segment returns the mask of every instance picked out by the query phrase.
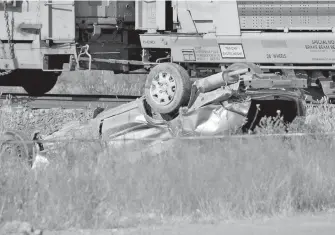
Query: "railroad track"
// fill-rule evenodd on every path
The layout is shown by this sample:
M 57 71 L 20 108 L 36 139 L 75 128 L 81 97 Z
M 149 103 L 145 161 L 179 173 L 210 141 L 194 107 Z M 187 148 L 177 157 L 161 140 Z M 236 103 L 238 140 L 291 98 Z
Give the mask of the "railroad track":
M 38 97 L 33 97 L 23 93 L 2 93 L 0 96 L 0 106 L 2 106 L 6 100 L 10 100 L 11 107 L 28 107 L 34 109 L 47 109 L 54 108 L 77 109 L 94 108 L 98 107 L 111 108 L 133 101 L 139 97 L 133 96 L 118 96 L 96 95 L 75 95 L 53 94 L 48 94 Z M 308 102 L 307 106 L 319 106 L 319 104 L 312 102 Z
M 77 109 L 94 108 L 99 107 L 112 108 L 130 102 L 134 100 L 139 97 L 129 96 L 120 96 L 92 95 L 58 95 L 50 94 L 37 97 L 28 96 L 27 94 L 13 93 L 1 93 L 0 99 L 1 105 L 9 101 L 10 105 L 13 107 L 28 107 L 34 109 L 47 109 L 54 108 Z

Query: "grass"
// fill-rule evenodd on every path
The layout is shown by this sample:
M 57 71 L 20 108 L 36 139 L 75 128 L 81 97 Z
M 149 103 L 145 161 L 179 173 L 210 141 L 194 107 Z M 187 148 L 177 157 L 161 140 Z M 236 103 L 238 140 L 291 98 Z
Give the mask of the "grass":
M 262 216 L 285 215 L 297 213 L 327 210 L 334 208 L 335 198 L 335 144 L 332 137 L 301 136 L 286 138 L 281 137 L 263 138 L 235 138 L 220 140 L 189 140 L 172 142 L 172 147 L 158 155 L 144 156 L 136 162 L 131 162 L 126 149 L 104 148 L 99 144 L 75 143 L 59 143 L 58 151 L 51 153 L 51 163 L 46 170 L 36 172 L 28 170 L 14 158 L 2 162 L 0 166 L 0 217 L 2 222 L 14 219 L 28 221 L 41 228 L 55 229 L 82 228 L 103 228 L 132 227 L 141 224 L 159 224 L 167 221 L 208 222 L 213 223 L 219 220 L 226 219 L 252 218 Z M 308 109 L 307 125 L 297 120 L 291 127 L 291 132 L 330 132 L 334 131 L 334 110 L 327 105 Z M 272 132 L 271 128 L 265 128 L 264 132 Z M 16 124 L 11 122 L 13 129 Z
M 11 129 L 23 131 L 30 134 L 34 131 L 39 130 L 42 134 L 46 135 L 50 134 L 60 129 L 65 124 L 71 121 L 79 120 L 79 121 L 83 122 L 92 118 L 93 114 L 93 109 L 86 109 L 70 110 L 59 108 L 50 109 L 46 110 L 35 110 L 28 108 L 24 107 L 16 109 L 13 108 L 9 105 L 4 105 L 0 111 L 0 116 L 1 120 L 0 125 L 0 131 L 3 131 L 7 129 Z
M 107 95 L 112 94 L 120 96 L 124 95 L 127 96 L 142 96 L 146 77 L 145 75 L 139 75 L 136 77 L 123 74 L 114 74 L 113 72 L 98 70 L 94 70 L 90 71 L 86 70 L 79 71 L 63 72 L 59 77 L 57 82 L 53 88 L 47 94 L 64 94 L 68 95 L 70 94 L 103 95 Z M 7 93 L 26 93 L 22 87 L 15 87 L 2 86 L 1 88 L 2 92 Z

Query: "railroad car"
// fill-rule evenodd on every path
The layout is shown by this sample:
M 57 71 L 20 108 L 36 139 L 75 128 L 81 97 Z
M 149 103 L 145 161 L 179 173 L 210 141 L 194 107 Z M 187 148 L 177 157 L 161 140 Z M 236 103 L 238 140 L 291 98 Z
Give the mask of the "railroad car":
M 335 1 L 300 1 L 296 0 L 260 1 L 218 0 L 155 0 L 121 1 L 114 0 L 96 1 L 76 1 L 72 0 L 62 1 L 12 1 L 0 2 L 0 38 L 0 57 L 1 83 L 22 86 L 29 94 L 40 95 L 50 91 L 57 81 L 57 77 L 63 72 L 84 69 L 113 70 L 115 74 L 131 74 L 135 71 L 148 73 L 148 81 L 156 76 L 163 81 L 146 93 L 163 106 L 175 96 L 183 97 L 183 80 L 191 78 L 197 79 L 219 73 L 226 70 L 232 71 L 248 68 L 256 73 L 277 73 L 287 77 L 306 78 L 308 87 L 315 87 L 330 99 L 334 97 L 335 31 Z M 158 95 L 166 91 L 167 87 L 172 91 L 164 99 Z

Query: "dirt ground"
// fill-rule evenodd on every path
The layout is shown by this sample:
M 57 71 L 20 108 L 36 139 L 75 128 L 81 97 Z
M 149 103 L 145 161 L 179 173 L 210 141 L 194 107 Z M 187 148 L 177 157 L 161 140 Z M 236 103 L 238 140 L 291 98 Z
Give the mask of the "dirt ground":
M 204 235 L 202 234 L 210 235 L 225 234 L 248 235 L 256 234 L 259 235 L 267 235 L 271 234 L 286 235 L 290 234 L 299 235 L 326 235 L 334 234 L 335 228 L 335 213 L 327 213 L 329 214 L 305 215 L 282 218 L 274 218 L 266 220 L 240 221 L 216 224 L 168 224 L 160 226 L 141 227 L 130 229 L 97 230 L 82 230 L 60 231 L 44 231 L 43 235 L 75 235 L 79 234 L 84 235 L 107 235 L 111 234 L 116 235 L 164 235 L 162 234 L 171 235 Z

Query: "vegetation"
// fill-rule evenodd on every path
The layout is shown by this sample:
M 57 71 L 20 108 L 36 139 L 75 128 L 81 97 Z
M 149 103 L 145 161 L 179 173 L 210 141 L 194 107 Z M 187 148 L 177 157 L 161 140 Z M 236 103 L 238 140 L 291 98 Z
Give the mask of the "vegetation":
M 333 209 L 335 201 L 335 144 L 331 135 L 285 136 L 232 138 L 209 140 L 186 140 L 170 143 L 172 147 L 158 155 L 144 155 L 136 161 L 132 161 L 133 156 L 124 149 L 117 149 L 112 146 L 107 148 L 98 143 L 58 143 L 57 151 L 50 153 L 50 164 L 46 170 L 34 171 L 28 169 L 14 156 L 5 159 L 2 155 L 0 164 L 0 221 L 6 221 L 14 219 L 31 222 L 40 228 L 57 229 L 65 229 L 73 227 L 88 228 L 103 228 L 130 227 L 145 223 L 154 224 L 173 220 L 193 222 L 215 222 L 222 219 L 234 219 L 297 213 L 305 211 L 317 211 Z M 290 126 L 290 132 L 334 132 L 334 109 L 327 105 L 322 105 L 316 108 L 309 108 L 306 124 L 299 119 Z M 1 111 L 2 127 L 20 128 L 24 130 L 22 123 L 22 113 L 9 115 L 8 111 Z M 48 117 L 56 115 L 52 112 L 43 114 L 45 122 L 40 121 L 41 127 L 46 130 L 50 129 Z M 272 133 L 276 130 L 264 120 L 262 133 Z M 32 111 L 24 110 L 29 120 L 35 115 Z

